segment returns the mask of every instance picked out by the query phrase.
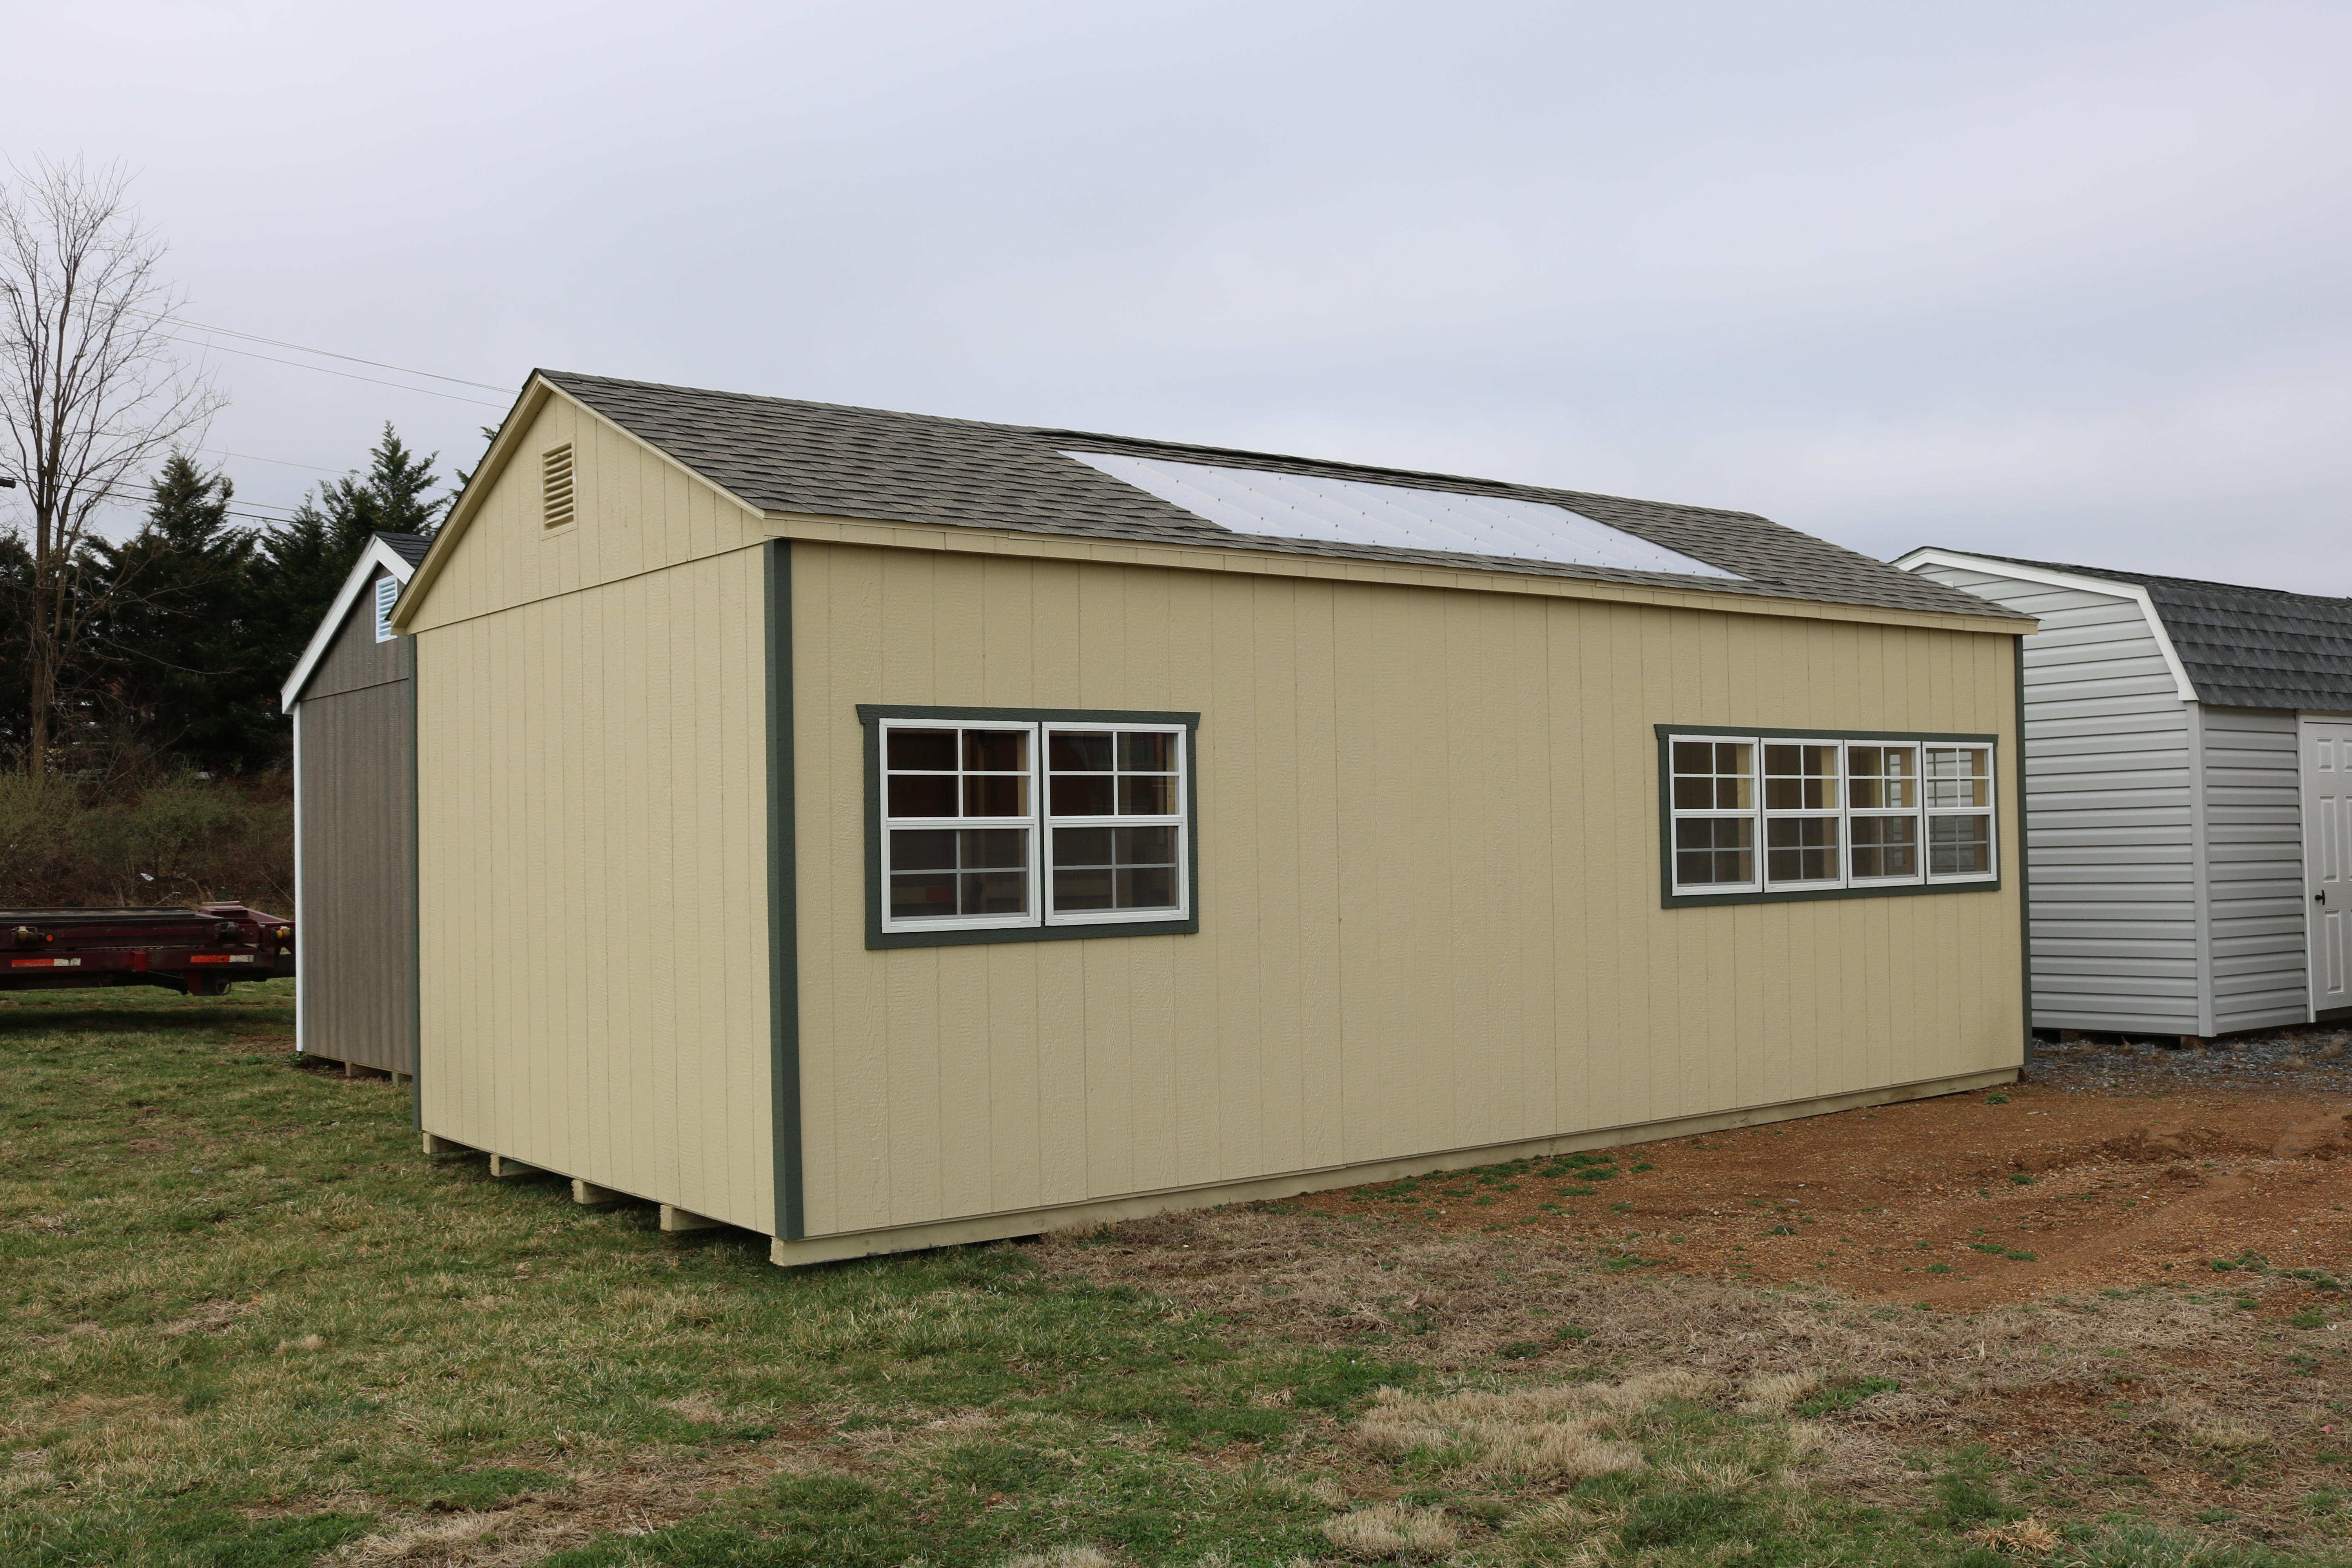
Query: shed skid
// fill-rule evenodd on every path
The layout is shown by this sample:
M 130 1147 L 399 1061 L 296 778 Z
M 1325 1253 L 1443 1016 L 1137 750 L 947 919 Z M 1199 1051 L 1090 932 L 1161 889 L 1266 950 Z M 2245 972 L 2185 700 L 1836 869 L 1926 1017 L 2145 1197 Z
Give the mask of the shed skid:
M 1696 1135 L 1837 1111 L 1972 1091 L 2018 1082 L 2020 1068 L 2007 1068 L 1878 1089 L 1495 1145 L 1369 1163 L 1240 1182 L 1170 1189 L 1124 1197 L 800 1240 L 772 1238 L 770 1260 L 780 1267 L 801 1267 L 864 1257 L 1033 1236 L 1070 1226 L 1121 1221 L 1234 1203 L 1265 1201 L 1525 1157 L 1543 1157 Z M 665 1205 L 663 1229 L 673 1228 Z

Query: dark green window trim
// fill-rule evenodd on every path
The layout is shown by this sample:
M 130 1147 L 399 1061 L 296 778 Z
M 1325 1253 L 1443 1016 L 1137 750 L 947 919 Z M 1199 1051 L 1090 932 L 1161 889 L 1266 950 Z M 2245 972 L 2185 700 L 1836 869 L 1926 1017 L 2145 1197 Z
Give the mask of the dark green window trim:
M 1707 894 L 1676 893 L 1674 880 L 1670 736 L 1754 737 L 1763 739 L 1992 745 L 1997 754 L 2000 738 L 1996 734 L 1912 731 L 1866 731 L 1834 728 L 1792 729 L 1745 726 L 1656 724 L 1658 826 L 1662 906 L 1670 908 L 1990 892 L 2001 890 L 2000 867 L 2011 848 L 2006 835 L 1998 834 L 1998 802 L 1996 798 L 1996 875 L 1990 879 L 1895 886 Z
M 858 704 L 856 710 L 864 732 L 864 795 L 867 949 L 878 949 L 1068 940 L 1101 940 L 1145 936 L 1194 934 L 1200 930 L 1201 893 L 1198 848 L 1199 837 L 1197 738 L 1201 716 L 1198 712 Z M 880 721 L 887 719 L 971 723 L 987 721 L 1181 725 L 1185 729 L 1186 856 L 1190 891 L 1189 914 L 1181 920 L 928 931 L 886 931 L 882 929 Z

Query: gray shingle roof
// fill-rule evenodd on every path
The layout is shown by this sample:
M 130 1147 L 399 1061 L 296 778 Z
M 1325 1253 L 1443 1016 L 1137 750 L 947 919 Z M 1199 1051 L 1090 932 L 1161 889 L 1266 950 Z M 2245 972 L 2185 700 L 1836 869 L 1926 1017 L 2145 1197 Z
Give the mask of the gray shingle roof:
M 389 547 L 413 568 L 421 563 L 429 549 L 432 542 L 427 536 L 412 533 L 379 531 L 373 536 Z
M 769 510 L 1395 563 L 1969 616 L 2003 615 L 1979 598 L 1748 513 L 1638 500 L 1463 478 L 1055 429 L 986 423 L 542 371 L 543 379 L 753 506 Z M 1456 491 L 1554 504 L 1736 574 L 1747 581 L 1236 533 L 1061 454 L 1064 448 Z
M 2221 706 L 2352 711 L 2352 599 L 2007 557 L 1986 557 L 2144 586 L 2201 701 Z

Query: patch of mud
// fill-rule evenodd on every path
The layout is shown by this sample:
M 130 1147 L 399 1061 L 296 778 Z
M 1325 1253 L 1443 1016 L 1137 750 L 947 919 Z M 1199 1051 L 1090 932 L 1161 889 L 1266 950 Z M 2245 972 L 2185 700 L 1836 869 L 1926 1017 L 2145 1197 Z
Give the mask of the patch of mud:
M 2210 1275 L 2213 1262 L 2254 1258 L 2276 1268 L 2352 1268 L 2352 1094 L 2316 1098 L 2268 1088 L 2176 1089 L 2158 1096 L 2093 1093 L 2051 1086 L 2036 1068 L 2034 1081 L 1991 1093 L 1959 1095 L 1611 1150 L 1607 1165 L 1566 1173 L 1560 1163 L 1469 1170 L 1301 1198 L 1304 1206 L 1444 1234 L 1524 1232 L 1568 1245 L 1611 1268 L 1667 1270 L 1757 1283 L 1824 1285 L 1881 1300 L 1969 1310 Z

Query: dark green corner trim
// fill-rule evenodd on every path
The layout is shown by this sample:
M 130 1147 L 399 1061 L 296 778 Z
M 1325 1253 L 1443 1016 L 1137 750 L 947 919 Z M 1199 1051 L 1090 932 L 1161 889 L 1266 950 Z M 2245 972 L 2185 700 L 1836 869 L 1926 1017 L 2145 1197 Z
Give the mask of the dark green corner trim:
M 775 1215 L 781 1237 L 797 1240 L 804 1237 L 797 931 L 793 681 L 790 541 L 776 538 L 766 542 L 764 570 L 766 699 L 768 739 L 767 795 L 772 1113 Z
M 2026 792 L 2026 694 L 2023 675 L 2024 635 L 2012 636 L 2015 679 L 2016 732 L 2013 763 L 2016 833 L 2015 864 L 2020 922 L 2024 1062 L 2034 1060 L 2033 1021 L 2033 989 L 2031 938 L 2030 840 L 2027 825 L 2028 798 Z
M 1915 732 L 1669 724 L 1654 725 L 1658 749 L 1658 835 L 1662 905 L 1670 908 L 1994 892 L 2001 890 L 2002 879 L 1964 882 L 1722 894 L 1676 894 L 1673 875 L 1670 735 L 1696 736 L 1715 735 L 1780 739 L 1945 743 L 1998 743 L 2000 736 L 1983 733 Z
M 1199 870 L 1198 740 L 1199 712 L 858 704 L 857 712 L 864 731 L 866 948 L 875 949 L 1193 934 L 1200 930 L 1202 894 Z M 1191 898 L 1189 917 L 1181 920 L 1096 925 L 1023 927 L 958 931 L 886 932 L 882 930 L 881 845 L 881 764 L 878 719 L 904 719 L 959 721 L 1181 724 L 1186 728 L 1187 855 Z
M 422 1038 L 420 863 L 421 859 L 418 740 L 418 644 L 413 636 L 407 638 L 409 658 L 406 703 L 408 764 L 408 806 L 411 848 L 408 870 L 408 893 L 411 910 L 409 969 L 411 1054 L 412 1129 L 422 1131 Z M 298 942 L 304 933 L 297 930 Z

